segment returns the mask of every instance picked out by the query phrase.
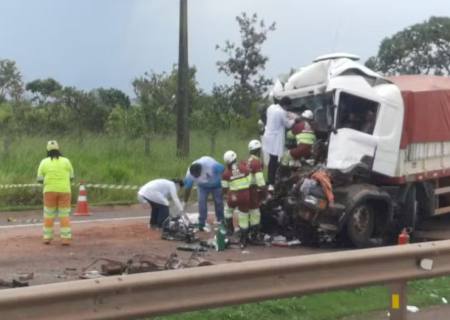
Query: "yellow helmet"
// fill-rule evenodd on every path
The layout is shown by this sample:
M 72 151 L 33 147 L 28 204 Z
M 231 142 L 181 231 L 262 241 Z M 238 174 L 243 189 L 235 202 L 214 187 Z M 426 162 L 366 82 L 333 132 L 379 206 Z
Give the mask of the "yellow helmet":
M 59 150 L 59 146 L 56 140 L 51 140 L 47 142 L 47 151 L 58 150 Z

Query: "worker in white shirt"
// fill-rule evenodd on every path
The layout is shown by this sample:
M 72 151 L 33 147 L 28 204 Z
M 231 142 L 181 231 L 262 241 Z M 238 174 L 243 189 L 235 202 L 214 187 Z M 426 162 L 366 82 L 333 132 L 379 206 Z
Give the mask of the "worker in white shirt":
M 145 204 L 149 204 L 151 208 L 150 228 L 161 228 L 163 221 L 169 217 L 169 196 L 174 203 L 176 208 L 179 212 L 180 215 L 184 209 L 184 204 L 181 203 L 177 194 L 178 190 L 183 187 L 183 181 L 175 179 L 171 180 L 163 179 L 157 179 L 149 182 L 140 188 L 137 195 L 139 203 Z
M 268 185 L 273 186 L 275 182 L 275 177 L 278 166 L 278 163 L 284 152 L 285 136 L 285 130 L 291 128 L 295 121 L 295 118 L 290 118 L 286 109 L 288 109 L 292 102 L 289 97 L 283 97 L 279 103 L 275 103 L 268 107 L 266 113 L 267 119 L 264 134 L 262 138 L 263 150 L 265 153 L 269 155 L 268 172 Z

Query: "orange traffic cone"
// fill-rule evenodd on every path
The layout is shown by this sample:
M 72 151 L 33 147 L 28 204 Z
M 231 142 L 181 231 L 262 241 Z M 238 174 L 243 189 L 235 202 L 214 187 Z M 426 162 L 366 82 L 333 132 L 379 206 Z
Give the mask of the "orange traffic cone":
M 88 205 L 87 196 L 87 192 L 83 182 L 80 182 L 80 186 L 79 193 L 76 210 L 74 214 L 76 216 L 88 216 L 90 215 Z

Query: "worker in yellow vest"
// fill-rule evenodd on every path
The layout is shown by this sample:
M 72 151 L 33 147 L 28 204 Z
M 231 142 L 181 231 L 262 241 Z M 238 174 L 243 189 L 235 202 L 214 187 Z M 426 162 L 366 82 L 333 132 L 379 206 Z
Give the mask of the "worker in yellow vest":
M 74 172 L 70 161 L 61 154 L 58 143 L 54 139 L 47 142 L 47 157 L 41 161 L 38 170 L 37 179 L 39 183 L 43 183 L 44 207 L 44 211 L 43 240 L 45 244 L 50 244 L 53 239 L 53 229 L 55 216 L 58 216 L 60 220 L 60 236 L 62 245 L 69 245 L 72 238 L 70 222 L 71 194 L 71 181 L 74 177 Z

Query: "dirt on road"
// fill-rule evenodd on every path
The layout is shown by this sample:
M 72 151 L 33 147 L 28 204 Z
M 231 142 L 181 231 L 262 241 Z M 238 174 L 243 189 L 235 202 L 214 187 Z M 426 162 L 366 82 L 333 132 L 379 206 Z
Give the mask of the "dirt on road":
M 110 208 L 98 209 L 91 217 L 80 217 L 73 219 L 73 240 L 71 246 L 66 247 L 61 245 L 58 237 L 49 245 L 43 245 L 41 238 L 41 225 L 38 221 L 39 211 L 10 214 L 2 214 L 0 221 L 0 242 L 2 246 L 2 253 L 0 257 L 0 279 L 9 281 L 21 274 L 34 273 L 29 285 L 33 285 L 79 279 L 82 270 L 98 258 L 106 258 L 124 262 L 136 255 L 156 255 L 166 257 L 175 252 L 184 260 L 188 259 L 192 253 L 175 249 L 181 242 L 161 240 L 159 231 L 148 229 L 148 213 L 142 209 L 134 207 L 124 209 L 114 210 Z M 324 252 L 325 250 L 301 247 L 288 248 L 257 246 L 249 246 L 243 251 L 237 247 L 228 249 L 222 252 L 217 252 L 211 249 L 202 256 L 215 264 L 245 261 L 259 259 L 301 255 Z M 202 237 L 206 239 L 213 235 L 203 233 Z

